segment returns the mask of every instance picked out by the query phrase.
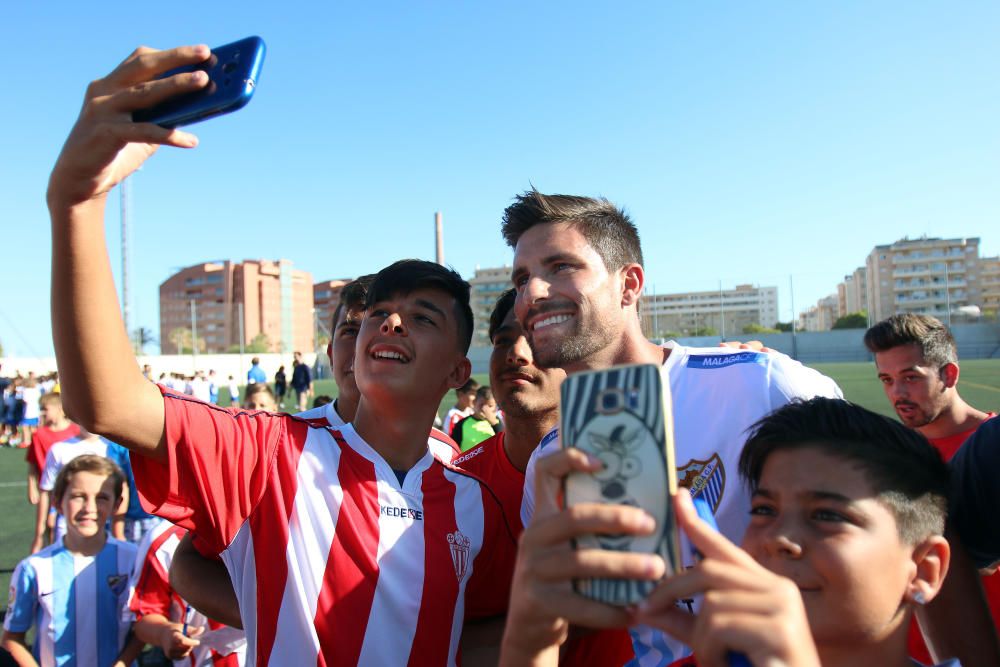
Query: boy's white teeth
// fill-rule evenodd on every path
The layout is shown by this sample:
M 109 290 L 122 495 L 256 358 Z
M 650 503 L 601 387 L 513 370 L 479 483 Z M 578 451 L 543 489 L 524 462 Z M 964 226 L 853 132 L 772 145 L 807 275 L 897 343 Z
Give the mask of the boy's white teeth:
M 536 322 L 533 328 L 537 330 L 544 327 L 565 322 L 571 319 L 569 315 L 556 315 Z
M 406 361 L 402 354 L 392 351 L 379 351 L 374 354 L 374 358 L 388 359 L 392 359 L 400 361 Z

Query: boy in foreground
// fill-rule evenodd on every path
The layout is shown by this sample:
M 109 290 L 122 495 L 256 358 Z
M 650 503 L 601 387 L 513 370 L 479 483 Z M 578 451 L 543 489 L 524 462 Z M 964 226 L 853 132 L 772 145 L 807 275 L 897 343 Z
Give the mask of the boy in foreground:
M 80 423 L 129 447 L 143 504 L 157 514 L 197 534 L 203 554 L 222 556 L 237 593 L 251 664 L 408 664 L 456 664 L 463 621 L 500 612 L 505 604 L 494 588 L 507 582 L 512 539 L 496 499 L 478 480 L 445 465 L 428 451 L 427 438 L 438 406 L 446 393 L 466 382 L 472 370 L 467 355 L 473 329 L 468 286 L 456 273 L 431 262 L 404 260 L 380 271 L 372 285 L 356 343 L 355 372 L 361 398 L 353 423 L 336 430 L 283 414 L 220 409 L 147 382 L 140 373 L 122 323 L 104 239 L 104 211 L 109 190 L 140 166 L 161 145 L 193 148 L 198 141 L 190 133 L 132 121 L 132 112 L 208 85 L 203 71 L 156 78 L 175 67 L 207 61 L 211 54 L 205 45 L 157 51 L 140 47 L 109 75 L 89 85 L 83 108 L 51 175 L 47 198 L 53 226 L 53 331 L 67 412 Z
M 896 423 L 854 405 L 834 399 L 818 398 L 781 408 L 756 424 L 740 458 L 740 473 L 751 489 L 751 521 L 740 549 L 697 517 L 686 491 L 680 492 L 676 504 L 679 523 L 703 558 L 698 565 L 666 580 L 636 609 L 616 609 L 585 599 L 578 614 L 597 624 L 641 623 L 662 629 L 694 648 L 695 658 L 683 658 L 674 665 L 726 665 L 729 651 L 744 654 L 754 666 L 845 667 L 860 665 L 916 665 L 907 655 L 907 630 L 914 609 L 934 599 L 947 572 L 951 550 L 942 536 L 947 505 L 948 475 L 940 456 L 918 435 Z M 551 664 L 551 645 L 558 645 L 564 630 L 532 600 L 546 592 L 545 573 L 557 558 L 578 577 L 613 576 L 656 580 L 663 574 L 665 565 L 658 557 L 602 551 L 559 553 L 549 548 L 556 538 L 596 531 L 646 533 L 653 529 L 649 518 L 641 509 L 614 506 L 580 505 L 540 518 L 527 529 L 522 539 L 504 647 L 504 664 Z M 566 449 L 541 462 L 547 473 L 597 469 L 580 452 Z M 677 609 L 675 601 L 704 595 L 704 603 L 696 616 Z
M 101 456 L 86 454 L 73 459 L 61 470 L 51 495 L 66 523 L 65 538 L 20 562 L 11 579 L 9 609 L 5 618 L 2 645 L 21 667 L 128 665 L 137 656 L 142 644 L 136 640 L 125 645 L 130 623 L 122 618 L 128 596 L 128 577 L 136 557 L 136 546 L 107 536 L 105 525 L 120 501 L 125 483 L 124 473 L 113 461 Z M 35 644 L 30 651 L 25 642 L 25 635 L 31 627 L 35 628 Z

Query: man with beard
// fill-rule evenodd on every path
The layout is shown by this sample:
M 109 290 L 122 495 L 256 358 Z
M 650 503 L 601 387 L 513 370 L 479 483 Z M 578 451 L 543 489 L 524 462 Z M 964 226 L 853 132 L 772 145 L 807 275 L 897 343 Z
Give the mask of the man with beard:
M 965 440 L 985 421 L 994 415 L 976 409 L 962 399 L 957 389 L 960 372 L 955 341 L 947 327 L 933 316 L 906 313 L 892 316 L 873 326 L 865 333 L 864 342 L 869 351 L 874 354 L 878 376 L 887 397 L 902 422 L 925 436 L 939 451 L 946 460 L 950 459 Z
M 748 522 L 749 498 L 737 482 L 726 480 L 734 475 L 746 428 L 773 410 L 797 398 L 842 395 L 834 382 L 784 355 L 743 350 L 687 348 L 670 341 L 664 348 L 647 340 L 642 331 L 638 305 L 646 279 L 638 231 L 627 215 L 607 200 L 528 191 L 504 212 L 503 235 L 515 252 L 511 279 L 516 290 L 515 311 L 539 366 L 561 368 L 568 373 L 646 362 L 660 366 L 673 398 L 679 482 L 707 500 L 723 533 L 738 543 Z M 578 451 L 560 449 L 557 435 L 548 435 L 534 453 L 527 469 L 522 515 L 526 528 L 521 540 L 502 657 L 507 664 L 553 663 L 572 623 L 594 627 L 623 627 L 636 619 L 625 610 L 601 604 L 572 592 L 571 578 L 608 577 L 658 579 L 665 565 L 657 557 L 599 550 L 572 550 L 572 537 L 590 533 L 633 533 L 652 530 L 651 517 L 636 508 L 584 504 L 561 510 L 556 501 L 563 477 L 572 470 L 596 471 L 601 466 Z M 689 648 L 649 626 L 631 627 L 636 665 L 667 665 L 690 652 Z
M 933 316 L 905 313 L 891 316 L 873 326 L 865 333 L 864 342 L 869 351 L 873 353 L 878 376 L 887 397 L 902 422 L 928 439 L 946 461 L 950 460 L 966 440 L 984 422 L 995 415 L 973 408 L 959 394 L 957 388 L 960 372 L 955 341 L 947 327 Z M 995 627 L 1000 631 L 1000 573 L 983 575 L 982 582 Z M 911 627 L 909 641 L 910 655 L 919 661 L 929 663 L 932 659 L 915 622 Z

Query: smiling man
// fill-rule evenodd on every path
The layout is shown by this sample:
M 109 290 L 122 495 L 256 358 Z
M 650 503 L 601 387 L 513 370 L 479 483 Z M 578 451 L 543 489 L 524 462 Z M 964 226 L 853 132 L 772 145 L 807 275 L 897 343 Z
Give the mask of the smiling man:
M 123 326 L 105 244 L 104 213 L 108 192 L 134 171 L 161 145 L 192 148 L 198 143 L 193 134 L 132 121 L 132 112 L 208 85 L 203 71 L 158 78 L 173 68 L 204 62 L 211 56 L 207 46 L 193 46 L 160 51 L 140 47 L 107 76 L 89 84 L 82 109 L 51 174 L 47 196 L 53 231 L 53 332 L 67 412 L 91 431 L 111 436 L 130 449 L 140 494 L 147 509 L 197 534 L 204 552 L 222 555 L 240 601 L 250 664 L 457 664 L 459 641 L 465 619 L 502 611 L 507 601 L 492 588 L 508 579 L 513 541 L 497 501 L 481 482 L 432 456 L 426 441 L 443 395 L 467 381 L 471 368 L 467 355 L 472 332 L 469 286 L 457 273 L 428 261 L 404 260 L 379 271 L 371 286 L 356 343 L 354 373 L 361 396 L 353 423 L 336 430 L 285 414 L 221 409 L 148 382 L 141 374 Z
M 647 340 L 642 331 L 638 307 L 646 280 L 638 230 L 627 215 L 607 200 L 528 191 L 506 210 L 502 229 L 505 240 L 514 250 L 512 278 L 516 292 L 515 310 L 539 366 L 562 368 L 567 374 L 623 364 L 648 363 L 659 365 L 673 396 L 679 484 L 696 488 L 712 509 L 723 533 L 738 543 L 748 523 L 749 498 L 739 484 L 732 481 L 746 428 L 768 413 L 798 397 L 841 396 L 834 382 L 784 355 L 712 348 L 688 348 L 672 342 L 662 347 Z M 526 528 L 521 540 L 514 586 L 530 589 L 527 606 L 510 608 L 503 657 L 510 665 L 556 660 L 552 647 L 565 639 L 569 622 L 603 627 L 626 624 L 627 615 L 573 593 L 569 580 L 586 577 L 600 564 L 620 578 L 628 571 L 629 554 L 605 551 L 594 553 L 573 550 L 570 541 L 574 535 L 595 532 L 595 521 L 625 507 L 581 506 L 561 511 L 555 502 L 562 478 L 570 469 L 574 454 L 560 450 L 556 433 L 545 438 L 528 463 L 522 513 Z M 632 633 L 637 665 L 666 665 L 689 653 L 691 649 L 650 627 L 634 627 Z

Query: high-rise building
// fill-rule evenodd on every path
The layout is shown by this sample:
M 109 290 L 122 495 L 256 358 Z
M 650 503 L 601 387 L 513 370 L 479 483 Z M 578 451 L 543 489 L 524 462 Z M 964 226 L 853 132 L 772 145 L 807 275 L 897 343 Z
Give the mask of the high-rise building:
M 293 269 L 291 260 L 258 260 L 209 262 L 184 268 L 160 284 L 160 336 L 162 353 L 179 353 L 182 348 L 190 348 L 194 339 L 200 352 L 216 353 L 238 350 L 242 338 L 247 347 L 256 339 L 266 343 L 267 349 L 274 352 L 312 351 L 315 343 L 313 320 L 313 287 L 311 273 Z
M 839 315 L 839 294 L 832 294 L 819 300 L 816 305 L 799 314 L 798 330 L 811 331 L 824 331 L 832 329 Z
M 873 321 L 879 321 L 897 313 L 911 312 L 927 314 L 948 322 L 950 315 L 977 312 L 983 296 L 980 283 L 979 238 L 942 239 L 922 237 L 914 240 L 906 238 L 889 245 L 877 245 L 868 256 L 866 263 L 868 275 L 867 293 L 870 313 Z
M 511 266 L 491 268 L 476 268 L 474 275 L 469 281 L 471 287 L 470 302 L 474 318 L 474 329 L 472 341 L 473 346 L 490 346 L 488 333 L 489 319 L 498 298 L 505 290 L 511 287 Z
M 995 319 L 1000 313 L 1000 256 L 996 257 L 981 258 L 980 285 L 982 299 L 981 303 L 983 314 Z
M 838 308 L 838 316 L 842 316 L 868 310 L 866 268 L 860 266 L 852 274 L 844 276 L 844 281 L 837 286 Z
M 742 334 L 744 327 L 754 324 L 773 328 L 778 321 L 778 293 L 776 287 L 757 287 L 744 283 L 732 289 L 668 294 L 645 293 L 640 301 L 640 309 L 644 330 L 651 339 L 672 335 L 693 335 L 710 328 L 727 337 L 733 337 Z

